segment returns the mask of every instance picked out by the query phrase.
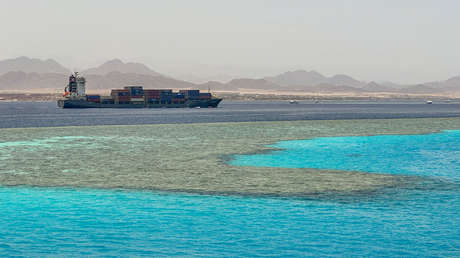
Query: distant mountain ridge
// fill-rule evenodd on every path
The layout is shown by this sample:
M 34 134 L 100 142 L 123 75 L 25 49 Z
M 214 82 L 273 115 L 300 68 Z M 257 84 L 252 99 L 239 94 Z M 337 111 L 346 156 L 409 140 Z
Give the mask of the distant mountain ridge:
M 315 71 L 298 70 L 283 73 L 277 76 L 265 77 L 262 79 L 248 79 L 242 78 L 238 79 L 234 79 L 226 83 L 216 82 L 210 82 L 200 85 L 204 88 L 208 87 L 213 89 L 220 90 L 260 89 L 286 91 L 296 91 L 326 93 L 376 93 L 380 92 L 385 93 L 397 93 L 406 94 L 410 93 L 419 94 L 432 94 L 454 92 L 460 92 L 460 76 L 454 77 L 447 80 L 438 82 L 413 85 L 399 85 L 391 82 L 379 83 L 372 81 L 367 83 L 362 81 L 357 80 L 347 75 L 340 74 L 329 77 L 323 75 Z
M 88 90 L 102 90 L 122 87 L 129 85 L 142 85 L 146 88 L 195 88 L 198 86 L 189 82 L 174 79 L 163 75 L 150 69 L 146 65 L 138 63 L 125 63 L 118 59 L 114 59 L 104 63 L 97 67 L 88 69 L 81 72 L 87 79 L 88 83 Z M 59 89 L 64 87 L 67 82 L 67 78 L 71 72 L 55 61 L 50 59 L 48 60 L 32 59 L 25 57 L 19 57 L 19 58 L 0 61 L 0 73 L 0 89 L 5 90 L 49 89 Z
M 14 72 L 37 73 L 48 73 L 69 74 L 70 70 L 64 67 L 54 60 L 52 59 L 43 60 L 34 58 L 23 57 L 22 57 L 0 61 L 0 76 L 9 72 Z
M 358 88 L 363 87 L 366 83 L 357 80 L 347 75 L 342 74 L 338 74 L 330 77 L 327 77 L 315 71 L 296 70 L 298 71 L 286 72 L 277 76 L 269 77 L 265 77 L 264 79 L 282 86 L 316 86 L 322 84 L 326 84 L 338 86 L 349 86 Z
M 327 78 L 319 73 L 315 71 L 310 71 L 308 72 L 304 70 L 298 70 L 296 71 L 292 71 L 286 72 L 276 76 L 269 77 L 265 77 L 264 79 L 271 82 L 275 83 L 281 86 L 296 86 L 315 85 L 323 82 Z
M 92 68 L 82 71 L 82 74 L 89 75 L 104 75 L 108 74 L 112 72 L 129 73 L 146 75 L 157 76 L 163 76 L 163 75 L 150 69 L 150 68 L 143 64 L 139 63 L 134 63 L 130 62 L 126 63 L 123 62 L 119 59 L 114 59 L 109 61 L 108 61 L 101 65 L 95 68 Z
M 302 92 L 335 93 L 374 93 L 378 92 L 407 94 L 408 93 L 431 94 L 455 92 L 460 92 L 460 76 L 453 77 L 444 81 L 431 82 L 413 85 L 400 85 L 389 82 L 380 83 L 359 81 L 347 75 L 339 74 L 328 77 L 314 71 L 297 70 L 283 73 L 278 75 L 256 79 L 246 78 L 236 78 L 225 83 L 213 81 L 201 84 L 197 84 L 172 78 L 157 72 L 140 63 L 125 63 L 117 58 L 104 63 L 98 67 L 86 69 L 81 72 L 88 80 L 88 88 L 96 90 L 116 88 L 128 85 L 142 85 L 146 88 L 193 88 L 234 91 L 247 90 L 268 90 Z M 0 90 L 54 89 L 59 89 L 64 87 L 67 82 L 67 76 L 72 72 L 52 59 L 44 60 L 25 57 L 0 61 Z

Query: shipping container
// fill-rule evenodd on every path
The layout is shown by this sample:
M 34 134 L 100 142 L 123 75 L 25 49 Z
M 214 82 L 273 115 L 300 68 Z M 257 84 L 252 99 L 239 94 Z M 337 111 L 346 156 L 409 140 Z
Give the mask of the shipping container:
M 115 103 L 128 102 L 132 101 L 131 100 L 131 97 L 129 96 L 116 96 L 114 99 Z
M 115 98 L 114 101 L 115 104 L 127 104 L 131 103 L 131 99 L 128 95 L 128 97 L 122 96 L 124 97 Z
M 142 86 L 127 86 L 125 87 L 124 88 L 124 89 L 129 91 L 131 96 L 140 96 L 144 94 L 144 91 Z
M 113 99 L 102 99 L 101 102 L 103 104 L 114 104 L 115 103 Z
M 200 92 L 200 90 L 181 90 L 178 92 L 183 93 L 185 93 L 183 94 L 187 97 L 194 96 L 199 96 Z
M 156 100 L 160 99 L 160 96 L 146 96 L 145 99 L 150 100 Z
M 142 97 L 131 97 L 131 101 L 134 102 L 144 102 L 144 98 Z
M 130 94 L 129 90 L 120 89 L 116 89 L 111 91 L 111 95 L 112 97 L 119 96 L 129 96 Z
M 161 92 L 161 90 L 157 89 L 146 89 L 148 90 L 144 90 L 144 96 L 149 97 L 158 97 L 159 99 Z
M 174 93 L 173 96 L 175 99 L 185 99 L 185 94 L 183 93 Z
M 198 90 L 180 90 L 179 92 L 184 94 L 186 99 L 199 99 L 200 97 L 200 91 Z
M 87 95 L 87 97 L 86 95 L 87 99 L 100 99 L 101 96 L 99 95 Z
M 172 99 L 172 102 L 175 104 L 181 104 L 185 103 L 185 99 Z
M 161 89 L 144 89 L 144 92 L 147 93 L 161 92 Z
M 115 98 L 122 98 L 129 99 L 132 97 L 130 96 L 125 95 L 121 95 L 119 96 L 115 96 Z
M 171 100 L 173 97 L 173 92 L 171 91 L 162 91 L 160 94 L 160 99 L 167 100 Z

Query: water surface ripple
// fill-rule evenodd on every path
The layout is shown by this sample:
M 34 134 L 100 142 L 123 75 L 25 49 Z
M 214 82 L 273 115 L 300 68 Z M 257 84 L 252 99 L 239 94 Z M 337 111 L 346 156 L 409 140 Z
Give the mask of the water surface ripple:
M 391 256 L 460 257 L 460 201 L 458 181 L 458 131 L 435 132 L 460 129 L 460 118 L 421 119 L 298 121 L 157 125 L 51 127 L 0 129 L 0 256 L 189 256 L 196 255 L 213 257 L 266 256 Z M 302 139 L 313 139 L 322 145 L 313 155 L 321 155 L 321 148 L 337 151 L 330 158 L 362 162 L 372 152 L 378 153 L 380 162 L 373 162 L 365 167 L 334 167 L 338 169 L 363 170 L 355 171 L 303 168 L 243 166 L 228 165 L 232 157 L 242 157 L 249 153 L 271 154 L 273 143 L 304 143 Z M 409 168 L 397 159 L 408 161 L 410 155 L 415 158 Z M 340 146 L 355 146 L 339 153 Z M 43 120 L 45 126 L 50 126 L 50 121 L 57 117 Z M 325 164 L 335 164 L 330 160 L 325 160 Z M 379 169 L 368 169 L 377 164 Z M 428 161 L 423 157 L 436 157 Z M 393 151 L 382 152 L 387 147 Z
M 238 102 L 225 100 L 217 109 L 59 109 L 54 102 L 21 102 L 0 102 L 0 128 L 41 127 L 72 126 L 111 125 L 158 124 L 202 123 L 229 122 L 283 121 L 308 120 L 366 119 L 415 118 L 455 117 L 460 117 L 460 103 L 445 103 L 426 105 L 420 101 L 416 102 L 367 102 L 363 101 L 347 102 L 341 102 L 335 101 L 316 104 L 306 101 L 293 105 L 286 102 L 264 101 Z

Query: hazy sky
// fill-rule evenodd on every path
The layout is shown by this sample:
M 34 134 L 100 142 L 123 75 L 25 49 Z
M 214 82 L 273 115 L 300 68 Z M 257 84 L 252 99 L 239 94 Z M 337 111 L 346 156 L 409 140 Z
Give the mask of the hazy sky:
M 80 69 L 97 65 L 109 59 L 119 58 L 125 61 L 143 62 L 156 71 L 185 78 L 190 75 L 209 78 L 215 75 L 246 76 L 253 77 L 270 75 L 294 69 L 316 70 L 327 75 L 342 73 L 350 75 L 362 80 L 389 80 L 405 83 L 411 83 L 445 79 L 452 76 L 460 75 L 460 1 L 451 0 L 350 0 L 346 1 L 244 0 L 163 0 L 95 1 L 79 0 L 75 1 L 55 0 L 0 0 L 0 59 L 24 56 L 55 59 L 66 67 Z

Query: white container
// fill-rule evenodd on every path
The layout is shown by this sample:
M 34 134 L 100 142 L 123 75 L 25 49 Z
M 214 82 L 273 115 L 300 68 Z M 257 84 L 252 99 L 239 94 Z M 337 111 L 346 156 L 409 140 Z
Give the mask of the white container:
M 143 96 L 142 98 L 131 98 L 131 101 L 134 102 L 138 101 L 143 102 L 144 100 Z

